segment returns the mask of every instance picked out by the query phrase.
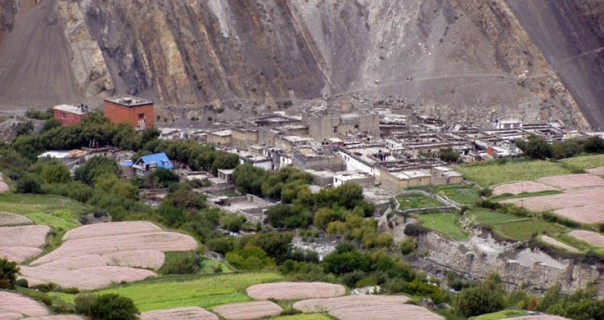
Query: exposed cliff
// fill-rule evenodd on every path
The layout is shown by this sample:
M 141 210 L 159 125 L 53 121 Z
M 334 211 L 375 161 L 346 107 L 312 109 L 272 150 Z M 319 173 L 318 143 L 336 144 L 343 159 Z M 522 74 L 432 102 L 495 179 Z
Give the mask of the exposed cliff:
M 468 122 L 484 122 L 499 118 L 518 117 L 529 121 L 556 118 L 576 126 L 586 125 L 573 99 L 560 83 L 556 75 L 549 73 L 549 65 L 502 0 L 486 1 L 477 0 L 355 1 L 333 0 L 197 0 L 175 1 L 139 0 L 128 1 L 108 0 L 44 0 L 41 5 L 51 3 L 58 14 L 69 53 L 70 67 L 60 74 L 70 73 L 82 96 L 92 97 L 116 94 L 142 94 L 175 104 L 236 104 L 242 101 L 264 103 L 302 99 L 313 99 L 342 94 L 354 94 L 374 101 L 390 96 L 401 99 L 421 112 Z M 20 97 L 6 92 L 0 94 L 4 104 L 13 103 Z M 13 35 L 9 34 L 0 44 L 0 57 L 4 58 L 7 45 Z M 3 74 L 14 77 L 10 70 L 0 68 L 0 88 Z M 15 24 L 15 32 L 28 26 L 25 22 Z M 32 10 L 21 17 L 19 21 L 29 21 Z M 43 86 L 39 92 L 42 97 L 46 91 Z M 45 59 L 45 55 L 30 58 Z

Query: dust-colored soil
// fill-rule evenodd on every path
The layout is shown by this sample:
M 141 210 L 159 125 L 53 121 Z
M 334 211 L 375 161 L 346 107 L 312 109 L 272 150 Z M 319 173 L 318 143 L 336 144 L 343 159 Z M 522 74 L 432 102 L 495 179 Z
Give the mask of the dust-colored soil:
M 150 222 L 142 221 L 130 221 L 126 222 L 117 222 L 86 225 L 70 230 L 63 235 L 63 241 L 67 240 L 91 238 L 119 235 L 125 235 L 139 233 L 149 233 L 162 231 L 161 228 Z
M 0 175 L 0 194 L 2 194 L 8 192 L 9 190 L 10 189 L 8 185 L 5 181 L 1 174 Z
M 162 310 L 141 313 L 140 318 L 142 320 L 218 320 L 219 318 L 215 314 L 211 313 L 204 309 L 197 307 L 185 307 L 181 308 L 177 308 Z
M 21 275 L 30 282 L 30 278 L 34 283 L 48 283 L 53 282 L 64 288 L 77 288 L 81 290 L 93 290 L 107 287 L 114 283 L 139 281 L 157 275 L 153 272 L 148 270 L 123 267 L 107 266 L 82 268 L 74 270 L 44 266 L 34 267 L 21 266 Z
M 571 246 L 565 244 L 557 240 L 546 235 L 542 235 L 541 238 L 543 241 L 555 247 L 561 248 L 567 251 L 574 253 L 579 253 L 581 252 L 577 249 Z
M 46 243 L 46 236 L 51 229 L 49 226 L 41 225 L 25 225 L 27 226 L 0 227 L 0 256 L 15 262 L 21 262 L 38 255 L 42 252 L 40 248 Z
M 523 193 L 532 193 L 546 191 L 554 191 L 558 189 L 548 185 L 542 183 L 531 181 L 524 181 L 520 182 L 496 186 L 493 190 L 493 195 L 497 196 L 504 194 L 511 194 L 515 195 Z
M 569 189 L 591 187 L 599 187 L 604 186 L 604 179 L 592 174 L 575 174 L 571 175 L 567 175 L 541 178 L 536 181 L 556 188 L 563 189 Z
M 320 299 L 312 299 L 296 302 L 292 307 L 306 313 L 314 313 L 327 312 L 339 309 L 347 309 L 353 307 L 372 307 L 385 305 L 402 304 L 406 303 L 409 299 L 407 296 L 394 296 L 372 295 L 361 295 L 359 296 L 347 296 L 334 298 Z
M 8 292 L 0 291 L 0 319 L 13 319 L 14 316 L 19 315 L 35 317 L 36 316 L 45 316 L 49 314 L 48 310 L 40 303 L 32 299 L 16 294 Z
M 443 317 L 433 313 L 426 309 L 415 305 L 396 304 L 394 305 L 382 305 L 367 307 L 363 306 L 351 307 L 344 309 L 337 309 L 329 312 L 329 314 L 341 320 L 356 320 L 360 319 L 367 320 L 390 320 L 411 319 L 434 320 L 443 320 Z
M 164 264 L 165 256 L 163 252 L 155 250 L 139 250 L 137 251 L 127 251 L 104 255 L 103 257 L 109 265 L 118 266 L 158 270 Z
M 123 235 L 71 240 L 65 242 L 61 247 L 47 255 L 40 258 L 33 262 L 32 265 L 38 265 L 67 257 L 75 257 L 83 255 L 92 254 L 106 255 L 119 252 L 144 250 L 171 251 L 187 251 L 197 249 L 197 242 L 190 236 L 174 232 L 155 232 L 153 233 L 137 233 L 130 235 Z
M 604 167 L 599 167 L 595 168 L 588 169 L 585 171 L 591 174 L 600 176 L 604 176 Z
M 254 299 L 261 300 L 273 299 L 280 300 L 295 300 L 319 298 L 330 298 L 344 295 L 347 291 L 343 286 L 335 284 L 320 282 L 281 282 L 277 283 L 273 283 L 261 284 L 252 286 L 247 289 L 247 294 Z
M 18 246 L 4 247 L 0 246 L 0 256 L 11 261 L 15 262 L 20 263 L 26 260 L 37 256 L 41 254 L 42 250 L 38 248 L 32 247 Z
M 55 0 L 41 1 L 41 4 L 26 12 L 20 11 L 17 15 L 17 21 L 13 30 L 5 36 L 0 44 L 0 104 L 7 106 L 13 106 L 13 109 L 21 108 L 26 109 L 35 106 L 49 106 L 65 102 L 78 103 L 77 99 L 82 95 L 76 83 L 71 67 L 71 59 L 72 55 L 69 44 L 65 36 L 62 21 L 54 9 Z
M 30 225 L 26 226 L 4 227 L 0 228 L 0 243 L 3 246 L 17 246 L 40 247 L 44 246 L 46 242 L 46 237 L 51 228 L 45 225 Z
M 255 302 L 237 303 L 224 305 L 213 308 L 213 311 L 217 313 L 226 320 L 237 320 L 256 319 L 278 315 L 284 310 L 278 305 L 269 301 L 257 301 Z
M 72 287 L 84 290 L 100 289 L 109 286 L 113 283 L 138 281 L 156 275 L 148 269 L 159 269 L 164 262 L 164 251 L 189 251 L 197 248 L 197 242 L 190 236 L 174 232 L 162 232 L 160 228 L 149 222 L 130 222 L 96 224 L 79 227 L 67 233 L 64 238 L 65 242 L 57 249 L 47 255 L 36 260 L 29 266 L 22 266 L 22 276 L 30 282 L 38 284 L 43 283 L 54 282 L 63 287 Z
M 52 316 L 46 316 L 40 317 L 28 318 L 28 320 L 84 320 L 84 318 L 80 316 L 74 315 L 54 315 Z
M 0 227 L 12 226 L 29 225 L 33 224 L 33 222 L 29 219 L 23 216 L 11 213 L 5 212 L 0 212 Z
M 513 203 L 529 210 L 539 212 L 552 210 L 559 215 L 572 220 L 587 224 L 604 222 L 604 187 L 593 187 L 591 188 L 570 190 L 562 194 L 551 195 L 547 196 L 526 198 L 522 199 L 515 199 L 503 201 L 505 203 Z
M 595 232 L 582 230 L 574 230 L 569 233 L 569 234 L 574 237 L 580 240 L 584 241 L 593 246 L 598 247 L 604 247 L 604 236 L 601 234 Z

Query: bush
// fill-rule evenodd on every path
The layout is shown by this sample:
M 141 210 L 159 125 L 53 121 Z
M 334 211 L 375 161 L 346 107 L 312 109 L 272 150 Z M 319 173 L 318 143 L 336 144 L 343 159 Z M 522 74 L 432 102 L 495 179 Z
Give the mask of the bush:
M 16 186 L 16 192 L 26 194 L 24 193 L 37 194 L 41 193 L 42 189 L 40 180 L 36 177 L 32 175 L 25 175 L 18 180 Z
M 166 255 L 164 265 L 160 268 L 159 272 L 164 275 L 173 274 L 195 274 L 199 272 L 201 264 L 201 257 L 197 253 L 193 252 L 167 252 Z
M 421 224 L 414 223 L 406 226 L 404 231 L 405 235 L 409 236 L 414 237 L 429 233 L 431 230 L 421 225 Z
M 130 298 L 120 296 L 116 294 L 106 294 L 97 298 L 90 306 L 90 315 L 93 320 L 134 320 L 138 319 L 138 310 Z
M 17 282 L 17 276 L 20 270 L 16 263 L 0 257 L 0 289 L 14 289 Z
M 407 255 L 411 253 L 417 249 L 417 244 L 414 239 L 410 237 L 406 237 L 401 243 L 399 246 L 399 249 L 402 255 Z
M 495 312 L 501 310 L 505 307 L 505 293 L 499 282 L 500 281 L 497 275 L 491 275 L 488 279 L 482 282 L 476 287 L 463 289 L 457 298 L 456 303 L 456 307 L 459 314 L 465 317 L 477 316 L 483 314 Z

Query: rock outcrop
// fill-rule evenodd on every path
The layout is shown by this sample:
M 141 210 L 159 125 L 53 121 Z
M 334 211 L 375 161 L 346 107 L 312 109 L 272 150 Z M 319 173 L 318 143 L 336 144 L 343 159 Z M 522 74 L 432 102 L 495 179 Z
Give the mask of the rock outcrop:
M 485 1 L 477 0 L 354 1 L 332 0 L 197 0 L 175 1 L 139 0 L 128 1 L 108 0 L 47 0 L 40 3 L 54 2 L 71 52 L 69 69 L 83 96 L 134 94 L 145 95 L 177 105 L 234 105 L 242 102 L 265 104 L 330 97 L 338 95 L 353 95 L 376 101 L 391 96 L 413 106 L 418 112 L 466 122 L 484 123 L 491 120 L 516 117 L 529 121 L 560 119 L 570 125 L 584 128 L 587 124 L 573 99 L 554 73 L 549 73 L 549 64 L 513 15 L 504 0 Z M 26 27 L 16 23 L 15 29 Z M 0 58 L 4 44 L 0 43 Z

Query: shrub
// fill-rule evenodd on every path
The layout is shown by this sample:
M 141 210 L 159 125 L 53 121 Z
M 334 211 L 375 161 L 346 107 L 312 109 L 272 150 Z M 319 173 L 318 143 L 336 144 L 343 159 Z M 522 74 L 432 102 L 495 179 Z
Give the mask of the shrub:
M 426 228 L 420 224 L 414 223 L 406 226 L 404 231 L 405 235 L 414 237 L 417 236 L 429 233 L 431 229 Z
M 406 237 L 401 243 L 399 246 L 399 249 L 402 255 L 407 255 L 411 253 L 417 249 L 417 244 L 414 239 L 410 237 Z
M 17 276 L 20 270 L 16 263 L 0 257 L 0 289 L 14 289 L 17 282 Z
M 138 310 L 130 298 L 120 296 L 116 294 L 106 294 L 97 298 L 90 306 L 90 315 L 93 320 L 134 320 L 138 319 Z
M 166 256 L 164 264 L 160 269 L 159 272 L 164 275 L 173 274 L 195 274 L 199 272 L 201 264 L 201 257 L 197 254 L 193 252 L 168 252 Z
M 42 189 L 41 184 L 39 179 L 31 175 L 25 175 L 18 180 L 16 186 L 16 192 L 19 193 L 26 193 L 37 194 L 41 193 Z

